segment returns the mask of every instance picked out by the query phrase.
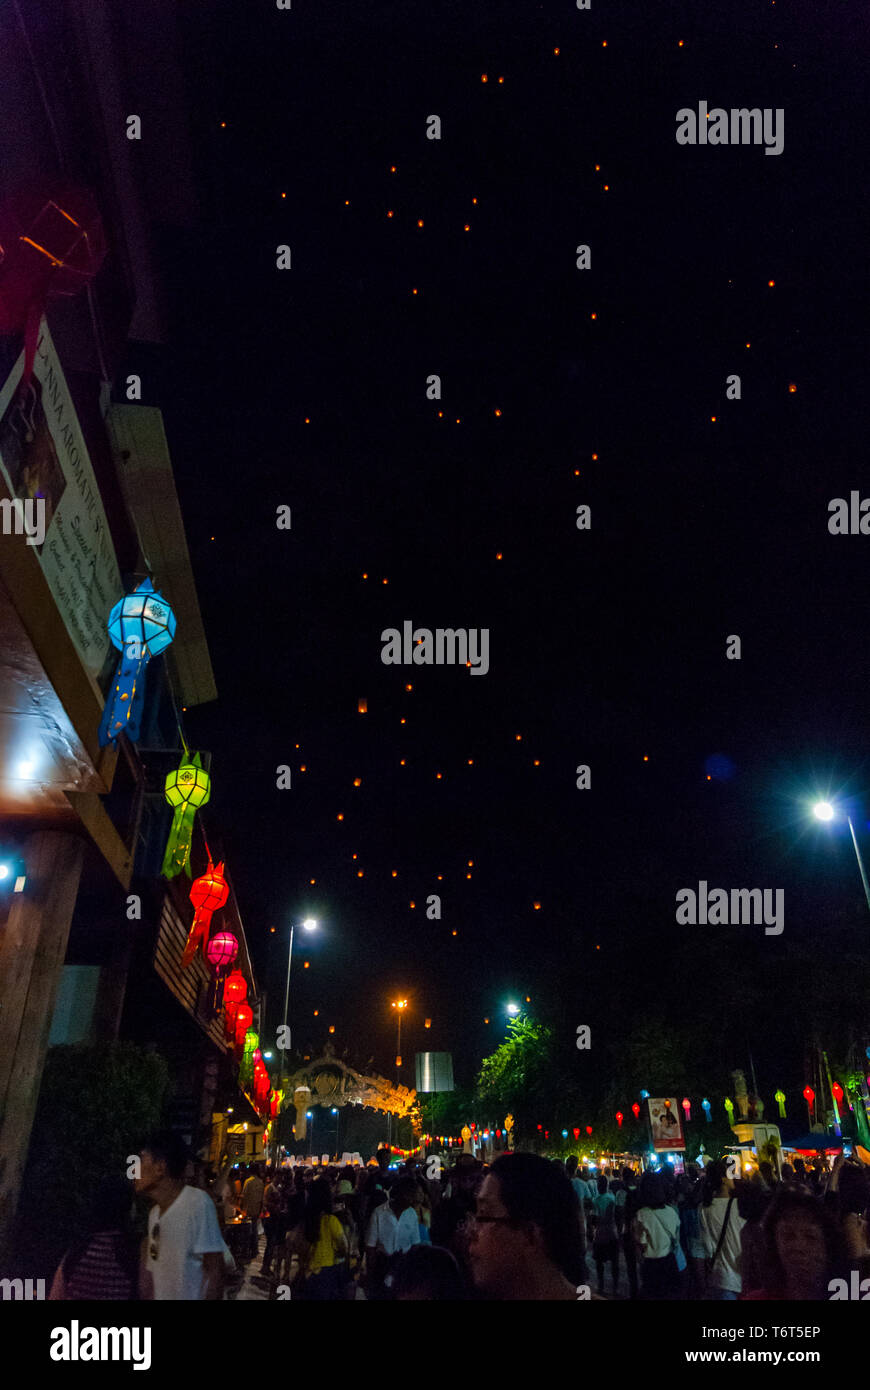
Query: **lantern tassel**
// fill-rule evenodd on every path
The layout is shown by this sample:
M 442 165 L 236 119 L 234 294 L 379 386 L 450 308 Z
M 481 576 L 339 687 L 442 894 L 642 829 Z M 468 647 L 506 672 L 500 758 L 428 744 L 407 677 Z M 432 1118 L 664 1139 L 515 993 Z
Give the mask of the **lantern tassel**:
M 166 878 L 173 878 L 184 869 L 190 877 L 189 859 L 195 815 L 195 808 L 187 802 L 175 809 L 162 865 L 161 872 Z

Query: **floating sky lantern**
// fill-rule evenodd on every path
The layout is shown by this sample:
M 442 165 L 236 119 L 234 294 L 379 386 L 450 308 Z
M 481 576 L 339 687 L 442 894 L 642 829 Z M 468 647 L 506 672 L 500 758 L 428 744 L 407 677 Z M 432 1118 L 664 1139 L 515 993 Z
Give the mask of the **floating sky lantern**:
M 192 758 L 185 752 L 178 769 L 169 773 L 165 782 L 165 798 L 174 811 L 161 871 L 165 877 L 172 878 L 184 869 L 190 877 L 189 859 L 196 810 L 208 802 L 210 795 L 210 777 L 202 767 L 199 753 L 194 754 Z

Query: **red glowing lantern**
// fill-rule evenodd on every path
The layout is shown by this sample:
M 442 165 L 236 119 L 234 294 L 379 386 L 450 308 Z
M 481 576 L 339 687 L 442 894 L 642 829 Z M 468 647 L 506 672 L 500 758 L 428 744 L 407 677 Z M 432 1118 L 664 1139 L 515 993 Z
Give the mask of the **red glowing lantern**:
M 592 1126 L 587 1125 L 586 1128 L 586 1133 L 591 1136 L 592 1132 Z
M 580 1132 L 579 1126 L 573 1129 L 573 1134 L 575 1141 L 579 1140 Z
M 539 1124 L 537 1126 L 538 1131 L 541 1131 L 543 1127 L 541 1126 L 543 1125 Z
M 194 917 L 181 960 L 182 967 L 187 967 L 192 961 L 198 948 L 206 943 L 213 913 L 225 905 L 229 894 L 229 887 L 223 873 L 224 866 L 223 861 L 214 867 L 210 859 L 206 872 L 192 883 L 189 896 L 195 910 Z
M 237 939 L 233 933 L 225 931 L 217 933 L 210 939 L 206 948 L 206 956 L 215 971 L 220 971 L 233 962 L 238 954 L 239 944 Z
M 631 1108 L 636 1120 L 639 1119 L 640 1111 L 640 1106 L 638 1102 L 633 1103 Z
M 686 1097 L 684 1097 L 681 1103 L 683 1110 L 684 1110 L 687 1122 L 691 1120 L 691 1101 Z
M 237 969 L 230 974 L 224 984 L 225 1026 L 227 1037 L 232 1039 L 236 1030 L 236 1022 L 239 1005 L 246 999 L 248 988 L 247 983 L 242 973 Z
M 811 1121 L 814 1111 L 815 1092 L 809 1085 L 804 1088 L 802 1093 L 807 1104 L 809 1117 Z
M 838 1105 L 842 1103 L 844 1096 L 844 1092 L 842 1086 L 836 1080 L 832 1084 L 832 1091 L 834 1098 L 838 1104 Z
M 624 1117 L 623 1112 L 617 1111 L 615 1116 L 617 1123 L 618 1127 L 621 1128 L 623 1121 Z
M 235 1043 L 238 1048 L 244 1048 L 245 1037 L 253 1022 L 253 1012 L 248 1002 L 242 1002 L 237 1007 L 235 1027 Z
M 90 194 L 83 189 L 68 187 L 49 192 L 28 190 L 20 192 L 0 209 L 0 334 L 23 334 L 25 357 L 20 389 L 25 390 L 32 374 L 40 323 L 50 297 L 75 295 L 95 277 L 106 254 L 106 244 L 101 219 Z

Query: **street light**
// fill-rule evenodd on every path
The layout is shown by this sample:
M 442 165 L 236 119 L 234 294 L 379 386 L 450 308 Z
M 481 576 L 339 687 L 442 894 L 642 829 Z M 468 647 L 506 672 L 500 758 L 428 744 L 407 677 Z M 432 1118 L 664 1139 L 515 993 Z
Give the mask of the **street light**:
M 339 1137 L 340 1115 L 337 1107 L 332 1107 L 332 1112 L 336 1117 L 336 1157 L 338 1160 L 339 1152 Z
M 851 818 L 848 814 L 844 813 L 849 827 L 867 903 L 870 910 L 870 887 Z M 820 801 L 813 806 L 815 817 L 824 822 L 829 822 L 836 818 L 836 809 L 830 802 Z
M 283 1085 L 286 1068 L 285 1062 L 286 1052 L 286 1038 L 288 1026 L 289 995 L 294 931 L 294 925 L 291 921 L 284 1005 L 283 1024 L 281 1036 L 281 1067 L 280 1078 Z M 309 932 L 315 930 L 318 924 L 315 918 L 305 918 L 302 923 L 303 929 Z M 277 1137 L 277 1117 L 276 1115 L 275 1134 L 275 1142 L 273 1158 L 273 1169 L 277 1170 L 277 1156 L 279 1147 Z
M 520 1006 L 513 1003 L 506 1004 L 506 1012 L 512 1016 L 517 1016 L 520 1012 Z

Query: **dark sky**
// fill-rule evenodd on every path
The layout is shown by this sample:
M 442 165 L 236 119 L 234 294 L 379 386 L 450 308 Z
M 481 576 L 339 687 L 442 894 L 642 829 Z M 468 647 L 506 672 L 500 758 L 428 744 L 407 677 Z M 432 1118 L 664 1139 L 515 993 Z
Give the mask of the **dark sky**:
M 615 1036 L 634 1007 L 626 982 L 654 974 L 662 942 L 697 959 L 715 930 L 675 925 L 675 892 L 698 884 L 785 889 L 785 933 L 760 940 L 770 959 L 834 930 L 865 931 L 866 911 L 849 839 L 806 822 L 806 797 L 847 789 L 867 842 L 866 538 L 828 535 L 828 500 L 867 491 L 865 158 L 866 36 L 858 5 L 733 4 L 573 8 L 568 4 L 305 4 L 285 13 L 260 5 L 201 4 L 185 19 L 189 91 L 205 225 L 195 253 L 170 261 L 175 327 L 165 414 L 220 700 L 189 715 L 188 737 L 215 755 L 209 834 L 221 833 L 262 987 L 280 995 L 288 922 L 313 913 L 323 929 L 294 971 L 293 1037 L 317 1047 L 334 1022 L 338 1049 L 391 1066 L 395 991 L 411 999 L 406 1059 L 423 1044 L 452 1051 L 464 1078 L 500 1036 L 507 998 L 559 999 L 572 1036 L 588 999 L 606 1000 Z M 490 628 L 490 672 L 382 665 L 380 632 L 408 619 L 418 626 Z M 785 108 L 785 148 L 677 146 L 676 111 L 713 105 Z M 801 1070 L 795 1030 L 775 1000 L 754 1044 L 765 1091 L 777 1065 Z M 734 776 L 707 781 L 706 758 L 727 757 Z M 425 898 L 441 892 L 442 921 L 426 921 Z M 669 966 L 666 995 L 680 1014 L 679 976 Z M 441 374 L 443 401 L 425 399 L 428 374 Z M 742 400 L 725 401 L 727 374 L 741 375 Z M 277 765 L 293 767 L 293 790 L 276 790 Z M 592 246 L 592 270 L 575 269 L 577 244 Z M 592 766 L 592 790 L 575 789 L 577 764 Z M 291 245 L 292 271 L 274 268 L 278 244 Z M 578 504 L 592 506 L 592 531 L 575 529 Z M 742 660 L 725 660 L 727 635 L 742 637 Z M 276 530 L 278 505 L 292 507 L 292 532 Z M 429 114 L 442 117 L 441 141 L 424 138 Z

